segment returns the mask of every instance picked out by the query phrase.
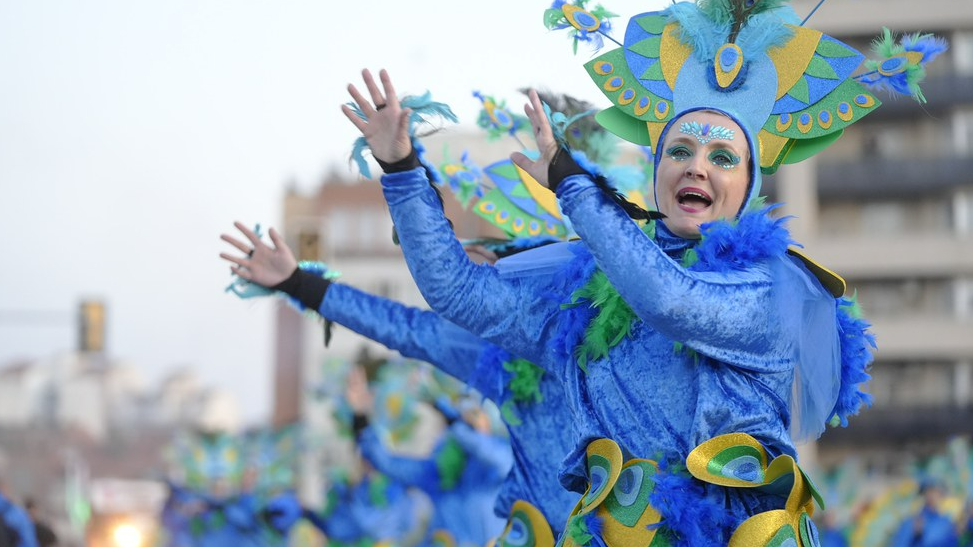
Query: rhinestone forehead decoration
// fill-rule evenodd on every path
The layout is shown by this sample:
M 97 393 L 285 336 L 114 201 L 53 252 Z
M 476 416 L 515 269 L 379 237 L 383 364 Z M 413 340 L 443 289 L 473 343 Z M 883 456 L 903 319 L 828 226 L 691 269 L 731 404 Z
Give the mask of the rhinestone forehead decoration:
M 715 126 L 708 123 L 702 124 L 695 122 L 685 122 L 680 125 L 680 132 L 686 134 L 694 136 L 701 144 L 705 144 L 714 139 L 730 140 L 734 140 L 734 131 L 718 125 Z

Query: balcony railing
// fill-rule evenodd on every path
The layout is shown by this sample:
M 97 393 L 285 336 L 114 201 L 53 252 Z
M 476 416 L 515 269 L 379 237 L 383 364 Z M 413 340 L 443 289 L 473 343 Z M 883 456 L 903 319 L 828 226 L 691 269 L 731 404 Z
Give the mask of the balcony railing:
M 863 158 L 854 162 L 819 164 L 818 173 L 818 183 L 819 197 L 823 199 L 836 198 L 861 198 L 870 199 L 880 195 L 884 198 L 904 198 L 938 192 L 947 192 L 960 186 L 973 187 L 973 157 L 950 157 L 937 159 L 921 158 L 899 160 L 886 158 Z
M 850 425 L 846 428 L 831 428 L 821 437 L 821 444 L 825 446 L 830 444 L 847 446 L 854 445 L 883 444 L 902 445 L 908 442 L 944 442 L 954 435 L 968 434 L 973 423 L 973 408 L 938 407 L 934 408 L 916 408 L 902 407 L 896 408 L 868 409 L 850 419 Z
M 877 94 L 883 105 L 864 119 L 873 121 L 882 120 L 891 120 L 906 117 L 916 116 L 919 112 L 940 112 L 951 109 L 959 105 L 973 104 L 973 75 L 963 75 L 951 74 L 928 77 L 921 85 L 922 91 L 928 102 L 921 105 L 907 97 L 889 97 L 887 93 L 879 92 Z

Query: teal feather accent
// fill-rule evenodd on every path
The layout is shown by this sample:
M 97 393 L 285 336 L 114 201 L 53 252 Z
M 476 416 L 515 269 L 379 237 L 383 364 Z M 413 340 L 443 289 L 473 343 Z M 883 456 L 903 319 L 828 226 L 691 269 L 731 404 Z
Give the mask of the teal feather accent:
M 718 0 L 700 1 L 698 5 L 688 2 L 680 2 L 669 7 L 666 11 L 670 22 L 679 22 L 679 40 L 689 46 L 698 60 L 705 63 L 712 62 L 719 48 L 726 43 L 736 43 L 741 49 L 746 60 L 765 52 L 772 47 L 783 45 L 793 36 L 793 31 L 782 23 L 799 24 L 799 19 L 793 9 L 783 1 L 757 2 L 760 8 L 746 12 L 745 24 L 735 28 L 736 21 L 730 10 L 731 5 L 739 2 L 728 0 Z
M 701 63 L 709 63 L 714 59 L 717 51 L 723 44 L 727 43 L 727 37 L 732 29 L 729 21 L 720 21 L 712 19 L 692 2 L 679 2 L 672 5 L 664 11 L 669 21 L 679 23 L 679 40 L 693 50 L 695 56 Z
M 266 287 L 234 275 L 232 282 L 226 287 L 225 292 L 230 292 L 242 299 L 246 299 L 260 297 L 264 297 L 276 294 L 279 296 L 286 297 L 290 305 L 302 312 L 307 311 L 300 302 L 282 293 L 278 293 Z M 302 261 L 298 263 L 298 268 L 305 271 L 329 280 L 335 280 L 341 276 L 340 272 L 328 269 L 327 265 L 321 262 L 309 261 Z
M 364 157 L 364 151 L 369 148 L 365 137 L 358 137 L 354 142 L 350 157 L 356 164 L 361 175 L 366 178 L 371 178 L 370 169 Z
M 568 145 L 566 133 L 569 126 L 582 119 L 597 113 L 597 109 L 593 109 L 575 114 L 569 117 L 565 113 L 552 111 L 551 107 L 545 102 L 542 105 L 551 127 L 555 139 L 562 148 L 568 149 Z
M 458 118 L 447 104 L 432 100 L 431 92 L 427 92 L 420 96 L 406 96 L 401 101 L 402 108 L 407 108 L 413 110 L 410 119 L 410 135 L 415 136 L 425 136 L 425 134 L 419 134 L 415 131 L 417 126 L 432 124 L 431 120 L 437 117 L 453 123 L 458 123 Z
M 423 126 L 433 126 L 432 120 L 437 117 L 450 122 L 457 123 L 458 119 L 447 104 L 432 100 L 431 92 L 427 92 L 419 96 L 407 96 L 401 99 L 400 104 L 403 109 L 407 108 L 412 110 L 409 123 L 409 132 L 414 147 L 419 151 L 416 139 L 432 133 L 436 130 L 434 129 L 420 133 L 416 130 Z M 366 178 L 371 178 L 370 170 L 364 156 L 364 151 L 369 147 L 364 137 L 358 137 L 353 144 L 350 160 L 355 162 L 361 174 Z M 346 103 L 357 117 L 367 121 L 367 118 L 355 102 Z M 430 173 L 435 173 L 435 169 L 430 169 Z
M 606 130 L 595 120 L 594 116 L 586 115 L 598 110 L 592 103 L 564 94 L 559 94 L 538 90 L 538 94 L 542 102 L 553 112 L 563 113 L 566 122 L 562 128 L 563 137 L 568 149 L 583 152 L 586 157 L 598 164 L 608 165 L 613 162 L 618 153 L 619 138 Z M 523 93 L 527 94 L 527 89 L 521 89 Z

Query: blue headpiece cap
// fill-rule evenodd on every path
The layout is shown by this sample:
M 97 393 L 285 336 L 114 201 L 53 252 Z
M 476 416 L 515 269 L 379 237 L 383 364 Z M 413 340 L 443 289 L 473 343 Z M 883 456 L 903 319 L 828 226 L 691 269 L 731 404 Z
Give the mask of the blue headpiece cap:
M 596 115 L 602 126 L 625 139 L 655 150 L 668 123 L 686 111 L 705 108 L 729 113 L 748 134 L 755 162 L 765 174 L 774 172 L 781 163 L 793 163 L 813 155 L 838 138 L 844 128 L 878 107 L 880 102 L 851 76 L 865 57 L 854 49 L 818 31 L 802 26 L 791 8 L 776 0 L 735 0 L 727 2 L 679 2 L 660 12 L 645 13 L 629 19 L 623 46 L 602 54 L 586 64 L 588 73 L 614 105 Z

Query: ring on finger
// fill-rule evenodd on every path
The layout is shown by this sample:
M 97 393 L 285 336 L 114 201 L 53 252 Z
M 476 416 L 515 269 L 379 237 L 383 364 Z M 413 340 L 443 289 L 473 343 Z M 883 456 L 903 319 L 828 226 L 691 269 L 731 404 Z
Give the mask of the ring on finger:
M 252 258 L 255 250 L 256 249 L 252 248 L 248 251 L 247 256 L 248 258 Z
M 375 106 L 375 110 L 378 111 L 380 111 L 386 107 L 388 105 L 383 103 L 384 104 L 378 104 Z

